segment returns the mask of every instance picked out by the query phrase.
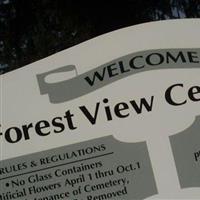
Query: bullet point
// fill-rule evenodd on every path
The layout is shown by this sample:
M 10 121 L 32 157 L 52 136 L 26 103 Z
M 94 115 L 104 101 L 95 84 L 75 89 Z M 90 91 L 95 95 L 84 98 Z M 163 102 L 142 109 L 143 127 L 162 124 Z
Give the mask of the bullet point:
M 6 187 L 9 187 L 9 183 L 6 183 Z

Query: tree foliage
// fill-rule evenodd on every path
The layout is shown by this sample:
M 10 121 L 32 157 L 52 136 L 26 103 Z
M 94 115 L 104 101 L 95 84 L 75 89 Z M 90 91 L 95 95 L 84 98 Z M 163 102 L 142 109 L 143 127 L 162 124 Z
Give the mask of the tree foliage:
M 200 17 L 200 0 L 141 0 L 107 1 L 91 1 L 61 0 L 0 0 L 0 68 L 5 72 L 25 65 L 67 48 L 96 36 L 119 28 L 150 21 L 178 18 Z

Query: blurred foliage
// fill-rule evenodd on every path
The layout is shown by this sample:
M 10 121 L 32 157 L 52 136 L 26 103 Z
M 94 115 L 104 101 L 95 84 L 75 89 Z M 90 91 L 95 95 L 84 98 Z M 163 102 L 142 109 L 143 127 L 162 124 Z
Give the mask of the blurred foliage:
M 82 42 L 99 35 L 116 29 L 132 25 L 150 21 L 180 18 L 200 17 L 200 0 L 143 0 L 105 1 L 99 1 L 53 0 L 0 0 L 0 69 L 3 73 L 20 67 Z

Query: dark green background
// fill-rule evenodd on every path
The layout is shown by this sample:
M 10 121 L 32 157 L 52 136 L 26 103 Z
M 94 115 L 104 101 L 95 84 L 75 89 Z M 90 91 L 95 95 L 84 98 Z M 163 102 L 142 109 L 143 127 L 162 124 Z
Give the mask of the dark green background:
M 61 0 L 0 0 L 0 72 L 3 73 L 13 70 L 55 53 L 72 46 L 89 39 L 104 33 L 124 27 L 145 22 L 170 19 L 200 17 L 200 0 L 132 0 L 114 1 L 110 0 L 104 1 L 95 0 L 91 1 Z

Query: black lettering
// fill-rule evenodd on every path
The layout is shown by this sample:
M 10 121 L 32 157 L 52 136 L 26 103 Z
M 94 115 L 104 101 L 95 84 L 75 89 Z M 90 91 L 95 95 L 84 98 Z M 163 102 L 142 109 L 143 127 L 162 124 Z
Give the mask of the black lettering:
M 129 109 L 129 107 L 126 103 L 122 102 L 117 104 L 116 104 L 114 108 L 114 111 L 117 117 L 122 118 L 128 117 L 129 115 L 129 113 L 125 114 L 124 114 L 120 111 L 123 111 Z
M 190 88 L 188 92 L 188 94 L 189 98 L 193 101 L 200 101 L 200 87 L 199 86 L 195 86 L 191 88 Z M 198 94 L 199 96 L 199 98 L 195 97 L 195 94 Z
M 52 124 L 53 126 L 59 128 L 58 130 L 54 129 L 54 133 L 60 133 L 64 131 L 65 127 L 63 123 L 62 122 L 62 118 L 60 117 L 55 117 L 54 119 L 53 117 Z
M 143 56 L 136 56 L 130 60 L 129 64 L 131 68 L 136 69 L 140 69 L 145 67 L 146 66 L 141 64 L 137 66 L 135 64 L 135 60 L 141 58 L 143 58 Z
M 93 117 L 91 114 L 85 106 L 81 106 L 79 107 L 80 109 L 90 122 L 91 124 L 95 124 L 96 123 L 97 115 L 99 110 L 100 102 L 98 102 L 97 104 L 96 102 L 95 113 Z
M 181 62 L 186 63 L 186 60 L 184 56 L 183 52 L 179 52 L 177 56 L 176 57 L 169 52 L 167 52 L 166 55 L 166 62 L 169 63 L 170 63 L 170 59 L 171 60 L 176 63 L 177 63 L 180 58 Z
M 67 120 L 69 129 L 73 130 L 77 128 L 77 127 L 74 126 L 72 118 L 74 115 L 75 114 L 71 114 L 70 111 L 70 110 L 66 112 L 65 113 L 64 119 L 65 117 Z
M 104 67 L 102 73 L 103 74 L 99 74 L 98 70 L 97 72 L 96 70 L 95 73 L 94 73 L 91 81 L 90 77 L 86 76 L 88 77 L 85 77 L 85 80 L 90 84 L 88 85 L 93 86 L 96 79 L 100 81 L 103 81 L 105 76 L 106 67 Z
M 186 100 L 184 101 L 179 103 L 174 101 L 171 94 L 172 90 L 176 87 L 183 87 L 183 84 L 175 84 L 171 86 L 166 90 L 165 94 L 165 98 L 167 102 L 171 105 L 175 106 L 179 106 L 184 104 L 188 101 Z
M 154 66 L 162 64 L 164 61 L 164 56 L 162 54 L 156 53 L 151 53 L 153 54 L 149 54 L 146 59 L 147 64 L 150 65 Z M 159 59 L 156 59 L 157 58 Z
M 20 129 L 16 127 L 12 127 L 8 129 L 7 129 L 5 133 L 5 139 L 10 143 L 15 143 L 19 142 L 22 138 L 22 133 Z M 14 140 L 11 136 L 12 132 L 13 134 L 16 138 Z
M 118 72 L 115 73 L 113 72 L 117 70 L 116 64 L 114 63 L 108 66 L 107 67 L 109 77 L 113 77 L 119 74 Z
M 146 101 L 148 100 L 144 99 L 146 98 L 142 98 L 140 101 L 140 105 L 138 106 L 137 102 L 135 100 L 131 101 L 130 102 L 132 106 L 135 110 L 137 113 L 138 114 L 142 113 L 142 110 L 144 106 L 148 112 L 152 111 L 154 96 L 151 96 L 151 101 L 150 103 Z
M 199 61 L 199 57 L 197 56 L 197 52 L 188 52 L 188 57 L 190 62 L 193 63 L 199 63 L 200 61 Z M 194 60 L 197 59 L 198 59 L 198 60 Z
M 49 122 L 44 120 L 37 122 L 35 126 L 36 133 L 41 136 L 46 136 L 50 134 L 50 131 L 44 132 L 43 133 L 43 129 L 49 128 L 50 126 Z
M 111 111 L 109 106 L 105 106 L 105 110 L 107 118 L 108 121 L 112 120 L 112 116 Z M 104 103 L 108 103 L 108 99 L 106 97 L 103 101 Z
M 119 66 L 121 73 L 129 72 L 131 70 L 129 69 L 125 69 L 123 62 L 124 61 L 119 61 Z
M 26 140 L 30 139 L 29 133 L 29 129 L 32 128 L 33 128 L 33 124 L 31 123 L 28 125 L 23 125 L 22 127 L 25 139 Z

